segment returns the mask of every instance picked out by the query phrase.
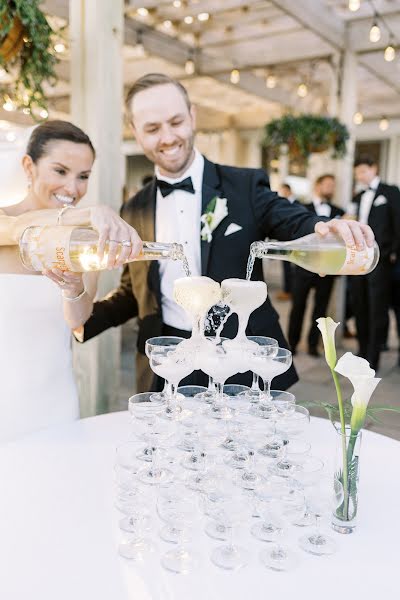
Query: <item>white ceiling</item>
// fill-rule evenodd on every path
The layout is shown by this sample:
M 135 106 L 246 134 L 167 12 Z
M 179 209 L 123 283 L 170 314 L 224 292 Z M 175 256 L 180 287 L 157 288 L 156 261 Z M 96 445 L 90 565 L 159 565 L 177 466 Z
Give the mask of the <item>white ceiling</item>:
M 124 82 L 126 86 L 147 72 L 161 71 L 181 79 L 199 108 L 201 128 L 210 130 L 232 126 L 247 128 L 257 127 L 286 110 L 327 112 L 333 80 L 338 74 L 336 67 L 345 48 L 350 48 L 358 54 L 357 83 L 359 108 L 367 119 L 379 119 L 383 114 L 394 118 L 400 116 L 400 0 L 362 0 L 358 12 L 350 12 L 346 0 L 182 0 L 180 7 L 173 7 L 173 0 L 125 0 Z M 60 80 L 55 89 L 49 89 L 50 106 L 54 114 L 69 114 L 69 65 L 68 50 L 58 68 Z M 47 13 L 68 20 L 68 0 L 48 0 L 43 5 Z M 383 16 L 381 40 L 374 45 L 369 40 L 369 30 L 373 21 L 374 8 Z M 398 50 L 395 62 L 384 61 L 383 52 L 389 40 L 386 25 L 392 31 Z M 196 75 L 187 76 L 183 65 L 190 56 L 196 61 Z M 302 100 L 297 95 L 297 86 L 303 82 L 307 83 L 310 93 Z M 234 67 L 240 70 L 240 82 L 235 86 L 229 82 L 230 72 Z M 277 76 L 276 88 L 268 89 L 264 83 L 268 74 Z M 138 55 L 136 43 L 139 37 L 148 53 L 145 57 Z M 198 17 L 202 13 L 209 13 L 208 20 L 201 21 Z M 143 17 L 137 11 L 145 7 L 149 12 Z M 193 23 L 185 23 L 185 17 L 193 17 Z M 13 115 L 13 119 L 22 120 L 21 116 Z

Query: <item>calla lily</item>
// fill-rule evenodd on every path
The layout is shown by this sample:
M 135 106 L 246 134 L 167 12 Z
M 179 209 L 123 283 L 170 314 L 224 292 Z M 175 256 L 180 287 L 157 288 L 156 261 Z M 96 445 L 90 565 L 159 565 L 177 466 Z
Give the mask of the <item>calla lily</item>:
M 367 407 L 373 392 L 381 379 L 375 377 L 375 371 L 370 366 L 367 360 L 353 355 L 349 352 L 343 355 L 339 360 L 334 371 L 348 378 L 352 383 L 354 390 L 351 400 L 353 407 L 351 419 L 351 429 L 355 432 L 359 431 L 363 426 L 365 419 Z
M 357 432 L 363 427 L 365 420 L 367 407 L 371 397 L 376 387 L 381 380 L 380 378 L 360 378 L 356 381 L 352 381 L 354 388 L 354 392 L 351 398 L 352 405 L 353 407 L 351 419 L 351 427 L 352 431 Z
M 326 317 L 317 319 L 317 325 L 322 335 L 323 342 L 326 361 L 328 365 L 331 369 L 335 369 L 337 358 L 336 354 L 335 341 L 335 331 L 339 324 L 334 321 L 331 317 Z

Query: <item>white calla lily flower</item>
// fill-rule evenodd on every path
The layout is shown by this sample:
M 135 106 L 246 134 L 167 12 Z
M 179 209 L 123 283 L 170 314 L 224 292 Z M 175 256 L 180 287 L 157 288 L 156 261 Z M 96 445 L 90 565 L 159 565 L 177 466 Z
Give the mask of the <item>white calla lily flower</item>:
M 320 331 L 322 335 L 323 342 L 326 361 L 328 365 L 331 369 L 334 369 L 336 364 L 337 358 L 335 344 L 335 331 L 339 324 L 334 321 L 331 317 L 326 317 L 322 318 L 317 318 L 317 326 Z

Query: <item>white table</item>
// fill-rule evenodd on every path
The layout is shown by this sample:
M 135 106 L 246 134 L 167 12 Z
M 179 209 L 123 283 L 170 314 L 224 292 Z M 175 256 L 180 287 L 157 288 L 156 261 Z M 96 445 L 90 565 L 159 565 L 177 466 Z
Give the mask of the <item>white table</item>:
M 329 557 L 316 557 L 303 553 L 300 567 L 290 573 L 271 572 L 260 564 L 258 555 L 264 544 L 248 536 L 241 538 L 251 552 L 252 563 L 239 572 L 224 572 L 209 562 L 209 552 L 217 543 L 203 535 L 198 541 L 202 562 L 197 573 L 184 576 L 166 572 L 159 564 L 157 556 L 144 565 L 138 566 L 119 557 L 116 550 L 120 535 L 117 525 L 118 514 L 114 506 L 113 469 L 116 444 L 128 439 L 130 428 L 128 414 L 123 412 L 88 419 L 28 436 L 21 441 L 0 446 L 0 600 L 261 600 L 278 599 L 337 600 L 385 598 L 391 600 L 399 597 L 398 576 L 400 565 L 399 541 L 400 537 L 399 512 L 400 484 L 399 471 L 400 443 L 369 432 L 364 433 L 362 453 L 359 523 L 356 533 L 345 537 L 332 532 L 339 545 L 338 553 Z M 314 453 L 324 458 L 334 456 L 335 434 L 329 421 L 312 419 L 310 435 Z M 161 552 L 167 550 L 169 545 L 157 540 Z

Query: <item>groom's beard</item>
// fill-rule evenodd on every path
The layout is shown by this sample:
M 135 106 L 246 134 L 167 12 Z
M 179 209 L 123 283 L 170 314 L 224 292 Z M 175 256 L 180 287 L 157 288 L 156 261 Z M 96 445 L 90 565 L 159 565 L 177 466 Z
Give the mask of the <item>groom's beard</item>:
M 173 156 L 170 158 L 162 156 L 162 152 L 158 151 L 156 164 L 159 168 L 162 175 L 173 178 L 179 178 L 187 169 L 193 161 L 194 157 L 194 132 L 189 139 L 183 140 L 178 140 L 177 145 L 181 147 L 177 152 L 177 157 L 175 161 Z

